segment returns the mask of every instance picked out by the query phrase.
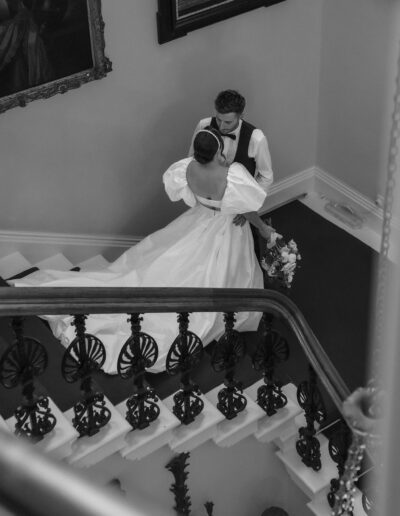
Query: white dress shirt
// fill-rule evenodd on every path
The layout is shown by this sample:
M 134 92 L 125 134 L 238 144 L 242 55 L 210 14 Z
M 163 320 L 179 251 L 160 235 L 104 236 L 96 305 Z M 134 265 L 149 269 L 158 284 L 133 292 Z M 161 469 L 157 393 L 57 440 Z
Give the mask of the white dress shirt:
M 256 163 L 256 168 L 254 178 L 266 193 L 273 180 L 273 173 L 271 164 L 271 160 L 268 143 L 264 134 L 261 130 L 256 128 L 253 132 L 250 139 L 248 151 L 249 157 L 254 158 Z M 233 162 L 236 154 L 240 132 L 242 124 L 242 120 L 240 120 L 237 128 L 229 134 L 235 135 L 236 139 L 234 140 L 226 136 L 221 135 L 224 142 L 224 152 L 228 166 Z M 193 144 L 194 138 L 198 131 L 211 124 L 211 117 L 200 120 L 193 135 L 189 152 L 189 157 L 194 155 Z

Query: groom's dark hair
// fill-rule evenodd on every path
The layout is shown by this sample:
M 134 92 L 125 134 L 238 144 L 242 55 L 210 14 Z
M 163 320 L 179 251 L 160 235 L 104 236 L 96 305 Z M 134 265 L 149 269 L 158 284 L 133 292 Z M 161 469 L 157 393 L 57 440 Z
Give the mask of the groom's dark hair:
M 235 90 L 225 90 L 220 92 L 217 96 L 215 100 L 215 108 L 217 112 L 224 114 L 233 112 L 238 114 L 242 114 L 244 110 L 246 103 L 245 99 L 240 93 Z
M 223 149 L 223 141 L 218 131 L 211 127 L 212 126 L 208 126 L 198 131 L 194 139 L 193 146 L 194 153 L 193 155 L 196 161 L 197 161 L 201 164 L 205 164 L 211 162 L 219 148 Z

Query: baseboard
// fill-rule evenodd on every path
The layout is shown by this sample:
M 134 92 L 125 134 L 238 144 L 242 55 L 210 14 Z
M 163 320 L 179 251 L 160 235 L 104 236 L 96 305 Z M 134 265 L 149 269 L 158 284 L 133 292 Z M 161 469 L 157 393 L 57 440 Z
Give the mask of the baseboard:
M 380 246 L 383 217 L 383 208 L 349 186 L 318 167 L 311 167 L 273 184 L 270 190 L 265 203 L 260 212 L 263 215 L 295 199 L 299 199 L 312 210 L 351 234 L 376 250 L 380 251 Z M 78 263 L 95 255 L 100 254 L 110 261 L 114 259 L 127 249 L 140 241 L 142 237 L 125 235 L 60 234 L 56 233 L 9 231 L 0 231 L 0 258 L 17 251 L 27 258 L 32 264 L 58 253 L 62 253 L 73 263 Z M 349 206 L 363 219 L 362 228 L 354 229 L 325 210 L 325 206 L 330 201 Z M 400 235 L 400 220 L 393 220 L 392 228 L 395 233 Z
M 100 254 L 109 260 L 113 260 L 128 248 L 134 245 L 140 241 L 143 237 L 117 235 L 70 234 L 60 233 L 30 232 L 0 230 L 0 258 L 12 253 L 18 251 L 31 263 L 34 264 L 57 253 L 62 253 L 73 263 L 78 263 L 95 255 Z
M 307 169 L 294 174 L 289 177 L 274 183 L 271 187 L 265 202 L 260 212 L 261 215 L 264 215 L 280 206 L 299 198 L 304 197 L 309 192 L 314 190 L 315 174 L 315 167 L 311 167 Z

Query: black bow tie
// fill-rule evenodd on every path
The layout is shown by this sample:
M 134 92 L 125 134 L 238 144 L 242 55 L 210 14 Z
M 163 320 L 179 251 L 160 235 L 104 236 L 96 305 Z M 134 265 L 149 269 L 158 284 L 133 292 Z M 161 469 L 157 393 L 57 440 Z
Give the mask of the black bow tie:
M 225 134 L 220 133 L 222 137 L 227 137 L 233 140 L 236 140 L 236 135 L 231 133 Z

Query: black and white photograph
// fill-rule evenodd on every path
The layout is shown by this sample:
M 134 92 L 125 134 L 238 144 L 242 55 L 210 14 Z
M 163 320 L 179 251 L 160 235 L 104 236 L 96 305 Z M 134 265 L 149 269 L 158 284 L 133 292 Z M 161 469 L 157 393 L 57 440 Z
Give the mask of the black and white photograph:
M 400 357 L 400 0 L 0 0 L 0 516 L 398 516 L 400 503 L 400 449 L 398 445 Z

